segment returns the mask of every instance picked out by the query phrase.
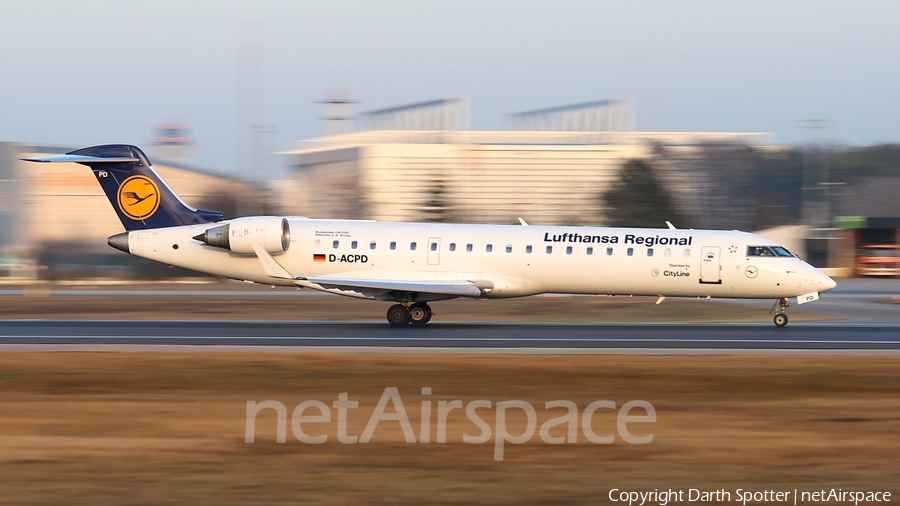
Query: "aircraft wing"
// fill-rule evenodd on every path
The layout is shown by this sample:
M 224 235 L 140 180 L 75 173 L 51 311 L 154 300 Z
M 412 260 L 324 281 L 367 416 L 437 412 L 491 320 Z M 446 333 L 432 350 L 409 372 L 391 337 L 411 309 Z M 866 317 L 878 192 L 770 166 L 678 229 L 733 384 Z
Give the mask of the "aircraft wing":
M 403 292 L 424 293 L 468 297 L 479 297 L 494 288 L 492 283 L 482 280 L 476 282 L 465 280 L 395 280 L 313 277 L 297 279 L 297 284 L 327 291 L 348 292 L 357 292 L 368 298 L 377 298 L 381 294 L 388 292 Z M 308 286 L 307 283 L 318 286 Z M 341 295 L 351 295 L 345 293 Z
M 254 244 L 253 249 L 263 266 L 267 275 L 277 279 L 292 279 L 299 286 L 350 297 L 389 300 L 386 296 L 393 292 L 425 293 L 455 297 L 479 297 L 491 291 L 494 286 L 492 282 L 485 280 L 405 280 L 329 277 L 313 277 L 293 276 L 267 252 L 261 246 Z

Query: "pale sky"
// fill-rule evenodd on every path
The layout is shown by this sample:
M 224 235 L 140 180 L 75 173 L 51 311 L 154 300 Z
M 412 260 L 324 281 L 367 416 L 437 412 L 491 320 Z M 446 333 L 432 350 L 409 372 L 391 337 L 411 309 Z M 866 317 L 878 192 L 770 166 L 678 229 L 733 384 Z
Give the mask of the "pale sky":
M 132 0 L 126 1 L 0 0 L 0 140 L 83 146 L 111 142 L 147 144 L 155 124 L 178 119 L 192 126 L 201 148 L 192 161 L 214 169 L 233 171 L 236 167 L 238 46 L 240 37 L 263 37 L 263 122 L 278 126 L 278 149 L 287 149 L 294 140 L 322 135 L 320 100 L 328 90 L 344 90 L 366 110 L 444 97 L 469 97 L 473 130 L 501 129 L 507 113 L 609 98 L 635 98 L 638 130 L 771 132 L 778 143 L 795 144 L 823 140 L 859 146 L 900 140 L 900 1 L 520 1 L 272 1 Z M 828 119 L 833 126 L 829 131 L 813 133 L 798 128 L 803 119 Z

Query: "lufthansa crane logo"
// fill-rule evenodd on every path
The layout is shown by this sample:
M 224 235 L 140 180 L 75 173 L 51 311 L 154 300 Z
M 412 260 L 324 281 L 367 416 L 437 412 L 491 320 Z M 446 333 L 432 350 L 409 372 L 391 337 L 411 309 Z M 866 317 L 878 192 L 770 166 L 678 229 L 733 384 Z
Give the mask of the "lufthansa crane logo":
M 141 175 L 135 175 L 124 180 L 119 186 L 117 199 L 119 208 L 124 215 L 133 220 L 142 220 L 152 217 L 158 209 L 160 200 L 158 186 L 148 177 Z

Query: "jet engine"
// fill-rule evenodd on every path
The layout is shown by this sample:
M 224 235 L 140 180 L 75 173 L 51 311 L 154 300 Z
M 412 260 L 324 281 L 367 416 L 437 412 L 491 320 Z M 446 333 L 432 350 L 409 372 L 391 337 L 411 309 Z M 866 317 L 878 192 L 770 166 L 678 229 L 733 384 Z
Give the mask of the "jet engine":
M 249 217 L 233 219 L 230 223 L 208 229 L 203 233 L 198 235 L 193 238 L 210 246 L 227 249 L 235 253 L 244 254 L 255 254 L 252 245 L 257 244 L 269 253 L 278 253 L 286 251 L 290 245 L 290 229 L 287 218 L 267 216 Z

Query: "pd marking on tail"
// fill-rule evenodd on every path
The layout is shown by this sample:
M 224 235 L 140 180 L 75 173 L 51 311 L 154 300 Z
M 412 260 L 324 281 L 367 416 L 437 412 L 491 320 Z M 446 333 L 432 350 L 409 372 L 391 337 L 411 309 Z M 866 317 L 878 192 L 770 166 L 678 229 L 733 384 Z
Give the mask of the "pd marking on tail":
M 133 220 L 144 220 L 154 215 L 159 207 L 159 188 L 152 180 L 145 176 L 141 175 L 135 175 L 126 179 L 119 185 L 117 202 L 119 208 L 124 215 Z

